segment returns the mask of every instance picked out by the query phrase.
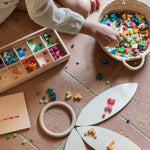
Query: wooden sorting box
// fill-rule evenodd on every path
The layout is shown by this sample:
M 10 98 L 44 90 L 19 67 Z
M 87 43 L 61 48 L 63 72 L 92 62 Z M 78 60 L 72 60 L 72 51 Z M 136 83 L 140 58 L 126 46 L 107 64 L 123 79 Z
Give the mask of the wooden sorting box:
M 17 85 L 41 73 L 59 64 L 68 60 L 70 56 L 70 55 L 67 49 L 62 40 L 58 34 L 57 31 L 48 29 L 47 28 L 43 28 L 43 29 L 37 31 L 20 39 L 0 48 L 0 93 Z

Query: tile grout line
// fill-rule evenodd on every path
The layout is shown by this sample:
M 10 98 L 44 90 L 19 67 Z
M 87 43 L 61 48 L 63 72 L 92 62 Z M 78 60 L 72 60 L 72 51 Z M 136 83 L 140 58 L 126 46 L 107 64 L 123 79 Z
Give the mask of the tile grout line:
M 142 134 L 140 135 L 143 135 L 146 139 L 150 140 L 150 138 L 143 132 L 137 127 L 132 123 L 129 124 L 140 133 Z M 127 120 L 123 115 L 119 114 L 119 115 L 122 119 Z
M 37 150 L 40 150 L 37 146 L 32 143 L 26 138 L 21 134 L 18 134 L 21 138 L 26 140 L 31 146 Z
M 66 69 L 63 69 L 64 71 L 65 72 L 75 81 L 80 85 L 83 87 L 95 96 L 97 96 L 104 91 L 108 89 L 108 87 L 111 87 L 109 85 L 105 85 L 100 91 L 98 95 L 85 86 L 76 78 L 72 75 L 71 76 L 71 72 L 70 74 Z M 119 72 L 123 67 L 123 66 L 122 64 L 116 72 L 115 72 L 110 80 L 111 81 L 117 76 Z
M 71 78 L 76 82 L 82 87 L 90 92 L 92 95 L 97 96 L 98 96 L 98 95 L 85 86 L 76 78 L 67 71 L 64 69 L 63 70 L 64 72 L 70 76 L 70 78 Z
M 60 150 L 66 141 L 67 138 L 65 138 L 60 144 L 57 148 L 56 150 Z

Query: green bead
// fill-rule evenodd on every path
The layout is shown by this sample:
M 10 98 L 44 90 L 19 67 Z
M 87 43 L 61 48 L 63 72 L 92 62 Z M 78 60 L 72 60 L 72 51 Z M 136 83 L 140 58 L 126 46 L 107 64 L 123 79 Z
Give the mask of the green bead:
M 43 100 L 40 100 L 40 103 L 43 103 Z
M 103 75 L 100 73 L 95 77 L 98 79 L 103 79 Z
M 115 20 L 115 18 L 107 18 L 112 22 L 116 21 Z
M 106 84 L 109 84 L 110 82 L 111 81 L 106 81 Z
M 48 47 L 51 45 L 47 44 L 47 48 Z
M 53 93 L 53 89 L 48 88 L 47 90 L 51 96 Z
M 38 91 L 37 94 L 38 95 L 41 93 Z
M 140 45 L 144 47 L 145 45 L 145 43 L 141 42 L 139 42 L 138 45 Z
M 40 50 L 41 50 L 42 46 L 43 45 L 39 44 L 35 46 L 35 49 Z
M 52 45 L 58 42 L 58 40 L 57 39 L 53 39 L 51 42 Z
M 32 39 L 30 40 L 28 40 L 29 47 L 30 46 L 32 46 L 34 44 Z
M 118 49 L 118 51 L 123 53 L 124 51 L 124 46 L 120 46 L 122 47 Z
M 34 48 L 33 53 L 36 53 L 38 51 L 35 49 Z
M 23 140 L 22 143 L 25 144 L 26 142 L 26 140 Z
M 10 133 L 8 136 L 7 134 L 7 138 L 10 139 L 11 137 Z

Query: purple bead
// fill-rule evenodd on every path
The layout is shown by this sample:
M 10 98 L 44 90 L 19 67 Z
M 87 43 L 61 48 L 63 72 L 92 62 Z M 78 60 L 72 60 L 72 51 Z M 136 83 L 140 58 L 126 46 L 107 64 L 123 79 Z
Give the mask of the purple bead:
M 4 68 L 4 65 L 2 64 L 0 64 L 0 69 Z
M 147 46 L 145 46 L 144 45 L 143 50 L 145 50 L 149 47 Z
M 138 45 L 138 48 L 141 52 L 143 50 L 143 46 L 142 45 Z
M 106 22 L 105 20 L 105 24 L 109 26 L 110 26 L 111 22 L 112 21 L 107 20 Z

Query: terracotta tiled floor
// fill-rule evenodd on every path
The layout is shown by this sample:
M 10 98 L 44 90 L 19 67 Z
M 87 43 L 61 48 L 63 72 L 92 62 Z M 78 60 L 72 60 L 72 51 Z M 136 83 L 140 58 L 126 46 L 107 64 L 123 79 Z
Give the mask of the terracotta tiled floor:
M 150 55 L 148 55 L 143 69 L 134 72 L 127 69 L 119 62 L 109 57 L 101 48 L 94 39 L 88 36 L 79 34 L 75 36 L 61 33 L 60 34 L 66 46 L 71 54 L 69 61 L 39 75 L 1 94 L 1 96 L 15 93 L 23 91 L 25 95 L 29 115 L 31 123 L 31 128 L 29 129 L 17 132 L 18 134 L 17 138 L 12 138 L 7 141 L 6 135 L 0 136 L 0 150 L 31 150 L 35 149 L 46 150 L 63 150 L 64 148 L 67 137 L 58 139 L 51 138 L 44 133 L 39 126 L 38 117 L 40 112 L 44 105 L 45 104 L 39 104 L 39 101 L 43 95 L 45 95 L 47 88 L 54 88 L 57 96 L 57 100 L 67 102 L 75 111 L 77 117 L 82 109 L 96 96 L 103 91 L 121 83 L 134 82 L 138 83 L 138 88 L 135 95 L 129 104 L 121 111 L 113 117 L 100 124 L 97 125 L 114 131 L 128 138 L 136 144 L 143 150 L 150 150 L 150 111 L 149 96 L 150 98 L 149 87 L 150 83 L 149 76 L 149 71 Z M 31 21 L 25 12 L 15 11 L 0 27 L 0 47 L 33 32 L 41 28 L 41 27 Z M 69 117 L 66 111 L 58 109 L 48 111 L 45 121 L 49 129 L 55 129 L 59 132 L 66 129 L 70 123 Z M 79 103 L 72 100 L 66 101 L 65 98 L 65 94 L 69 89 L 73 95 L 80 92 L 83 98 Z M 96 75 L 101 72 L 104 76 L 104 79 L 100 80 L 96 80 Z M 102 65 L 100 61 L 106 58 L 110 63 L 107 65 Z M 96 19 L 98 13 L 90 15 L 91 19 Z M 25 145 L 21 144 L 23 137 L 28 141 Z M 106 0 L 101 3 L 101 10 L 106 3 Z M 130 124 L 126 124 L 126 119 L 130 119 Z M 110 85 L 106 85 L 106 80 L 110 81 Z M 86 145 L 87 150 L 91 150 L 93 149 Z M 71 44 L 76 46 L 72 49 L 70 48 Z M 76 60 L 80 60 L 80 64 L 76 64 Z M 40 91 L 40 95 L 36 95 L 36 91 Z M 54 117 L 56 120 L 55 124 L 53 121 Z

